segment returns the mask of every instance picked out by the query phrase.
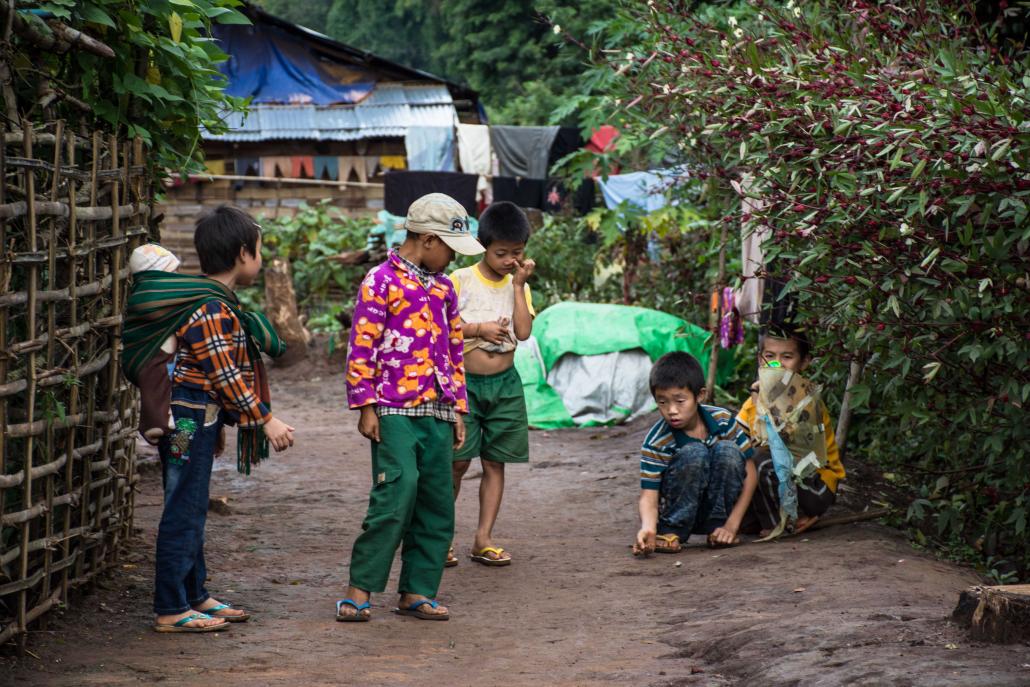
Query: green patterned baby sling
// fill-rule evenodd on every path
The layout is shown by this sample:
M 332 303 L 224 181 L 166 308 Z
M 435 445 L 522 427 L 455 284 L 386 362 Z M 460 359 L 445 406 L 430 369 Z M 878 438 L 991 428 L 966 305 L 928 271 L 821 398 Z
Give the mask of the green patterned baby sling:
M 261 356 L 262 351 L 274 358 L 282 355 L 287 349 L 264 314 L 243 311 L 235 293 L 225 285 L 211 278 L 158 271 L 144 271 L 133 275 L 133 284 L 128 299 L 122 337 L 123 344 L 122 369 L 127 379 L 138 386 L 139 374 L 146 362 L 156 355 L 162 343 L 177 332 L 199 308 L 214 300 L 221 302 L 237 317 L 247 336 L 247 347 L 255 375 L 255 391 L 262 402 L 271 407 L 267 376 Z M 237 468 L 241 473 L 250 474 L 251 465 L 268 458 L 268 443 L 261 427 L 243 427 L 238 428 Z

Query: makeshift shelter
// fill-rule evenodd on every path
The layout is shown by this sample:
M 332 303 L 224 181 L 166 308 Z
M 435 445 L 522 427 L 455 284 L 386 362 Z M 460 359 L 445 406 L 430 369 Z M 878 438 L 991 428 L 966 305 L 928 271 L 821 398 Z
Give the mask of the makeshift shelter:
M 706 368 L 710 353 L 710 332 L 671 314 L 633 306 L 564 302 L 544 309 L 534 321 L 534 335 L 516 350 L 515 364 L 523 380 L 530 426 L 541 429 L 612 424 L 630 421 L 655 409 L 648 382 L 651 365 L 662 355 L 672 351 L 684 351 L 693 355 Z M 723 383 L 732 373 L 733 357 L 731 349 L 719 353 L 717 382 Z
M 255 215 L 291 215 L 301 203 L 313 204 L 325 198 L 349 214 L 374 214 L 384 208 L 384 172 L 409 167 L 405 139 L 414 132 L 452 131 L 457 123 L 481 123 L 481 112 L 476 91 L 439 77 L 383 59 L 367 51 L 343 44 L 315 31 L 278 18 L 249 3 L 240 8 L 252 25 L 215 25 L 213 36 L 230 58 L 223 66 L 229 94 L 252 98 L 249 113 L 227 113 L 228 133 L 201 132 L 209 176 L 199 177 L 169 189 L 165 201 L 156 212 L 163 214 L 162 240 L 183 259 L 183 271 L 194 272 L 200 269 L 191 244 L 195 216 L 205 209 L 230 201 Z

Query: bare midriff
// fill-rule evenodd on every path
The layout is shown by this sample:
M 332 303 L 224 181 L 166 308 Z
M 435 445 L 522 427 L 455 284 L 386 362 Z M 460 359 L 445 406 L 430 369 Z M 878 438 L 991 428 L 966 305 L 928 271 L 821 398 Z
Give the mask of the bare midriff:
M 478 348 L 463 354 L 466 373 L 485 376 L 497 374 L 506 370 L 514 364 L 514 351 L 504 353 L 488 351 Z

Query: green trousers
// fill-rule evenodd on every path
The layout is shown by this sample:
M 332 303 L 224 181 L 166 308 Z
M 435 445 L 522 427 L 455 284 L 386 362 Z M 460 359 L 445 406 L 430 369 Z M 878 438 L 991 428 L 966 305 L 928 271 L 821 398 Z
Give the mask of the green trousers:
M 385 591 L 394 556 L 399 545 L 403 544 L 402 563 L 398 591 L 433 598 L 437 593 L 454 529 L 454 504 L 451 472 L 453 456 L 453 424 L 431 417 L 411 417 L 396 415 L 385 415 L 380 418 L 381 443 L 372 442 L 372 461 L 373 483 L 367 513 L 362 525 L 362 532 L 354 543 L 350 567 L 350 585 L 371 592 Z

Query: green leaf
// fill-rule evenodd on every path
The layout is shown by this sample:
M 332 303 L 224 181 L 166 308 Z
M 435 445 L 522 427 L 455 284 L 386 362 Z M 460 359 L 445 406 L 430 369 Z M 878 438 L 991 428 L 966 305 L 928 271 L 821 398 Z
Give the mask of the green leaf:
M 925 169 L 927 161 L 921 158 L 914 168 L 910 177 L 911 181 L 917 179 L 922 173 Z
M 213 18 L 216 23 L 226 25 L 250 25 L 252 22 L 243 14 L 235 10 L 230 10 L 229 12 L 220 14 Z
M 85 4 L 81 10 L 81 16 L 85 21 L 97 24 L 105 25 L 112 28 L 118 28 L 113 19 L 104 11 L 100 8 L 93 4 Z

